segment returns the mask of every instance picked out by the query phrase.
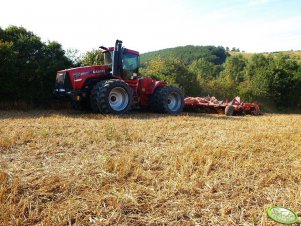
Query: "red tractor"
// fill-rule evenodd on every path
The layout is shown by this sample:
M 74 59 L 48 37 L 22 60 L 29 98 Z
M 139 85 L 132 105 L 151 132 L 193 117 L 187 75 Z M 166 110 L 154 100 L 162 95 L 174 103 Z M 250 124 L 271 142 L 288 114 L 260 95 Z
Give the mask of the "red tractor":
M 131 108 L 148 109 L 158 113 L 162 113 L 177 114 L 182 112 L 184 104 L 184 97 L 182 92 L 179 88 L 167 85 L 166 81 L 156 81 L 151 78 L 138 76 L 139 64 L 139 52 L 122 47 L 122 41 L 116 39 L 115 47 L 108 48 L 101 46 L 101 50 L 104 55 L 104 65 L 88 66 L 62 70 L 57 72 L 54 93 L 56 97 L 69 97 L 75 107 L 89 107 L 94 113 L 115 114 L 120 114 L 128 112 Z

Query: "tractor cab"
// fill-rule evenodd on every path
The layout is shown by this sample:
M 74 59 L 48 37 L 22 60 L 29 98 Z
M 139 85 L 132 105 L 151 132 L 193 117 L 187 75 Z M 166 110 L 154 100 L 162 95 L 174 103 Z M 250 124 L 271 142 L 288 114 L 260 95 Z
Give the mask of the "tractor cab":
M 108 49 L 102 46 L 99 48 L 101 48 L 104 55 L 104 63 L 105 65 L 109 65 L 112 70 L 112 74 L 116 76 L 119 76 L 126 80 L 131 79 L 132 79 L 138 76 L 138 75 L 140 60 L 139 52 L 132 50 L 120 47 L 120 48 L 117 46 L 122 44 L 122 41 L 117 40 L 116 43 L 115 48 L 113 47 L 108 48 Z

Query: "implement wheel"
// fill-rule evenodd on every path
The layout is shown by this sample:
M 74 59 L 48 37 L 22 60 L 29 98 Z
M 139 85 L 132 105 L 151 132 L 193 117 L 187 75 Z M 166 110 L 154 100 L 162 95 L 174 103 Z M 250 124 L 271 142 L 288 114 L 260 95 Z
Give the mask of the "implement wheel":
M 227 107 L 226 105 L 225 111 L 225 115 L 228 116 L 233 116 L 234 112 L 234 106 L 230 105 L 228 105 Z

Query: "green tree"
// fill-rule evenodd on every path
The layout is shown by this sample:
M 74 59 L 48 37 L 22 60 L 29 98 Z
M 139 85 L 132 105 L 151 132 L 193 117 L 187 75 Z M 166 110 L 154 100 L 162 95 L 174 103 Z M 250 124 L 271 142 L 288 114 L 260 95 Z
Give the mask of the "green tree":
M 0 51 L 3 56 L 1 64 L 2 71 L 1 72 L 1 84 L 5 84 L 3 89 L 0 90 L 0 97 L 2 100 L 21 101 L 38 104 L 43 104 L 45 100 L 50 98 L 55 79 L 56 71 L 72 66 L 72 62 L 65 56 L 65 53 L 60 44 L 55 42 L 43 43 L 38 36 L 22 27 L 11 26 L 0 32 Z
M 199 80 L 208 81 L 216 78 L 217 77 L 219 72 L 215 65 L 213 63 L 201 58 L 201 59 L 191 62 L 193 63 L 189 66 L 189 70 L 196 74 L 197 74 Z
M 16 59 L 14 66 L 16 71 L 13 75 L 15 78 L 15 83 L 13 87 L 11 87 L 14 93 L 11 97 L 15 100 L 23 99 L 28 98 L 32 98 L 34 90 L 36 78 L 36 70 L 38 66 L 39 55 L 43 45 L 39 37 L 35 36 L 33 33 L 28 31 L 22 27 L 18 27 L 12 26 L 5 29 L 4 38 L 5 41 L 9 41 L 13 43 L 13 49 L 16 54 L 17 61 Z
M 240 95 L 245 98 L 249 101 L 260 100 L 266 101 L 270 98 L 269 89 L 270 80 L 272 76 L 272 72 L 270 69 L 270 64 L 273 59 L 271 57 L 267 57 L 262 54 L 254 54 L 249 61 L 246 67 L 246 72 L 244 82 L 240 84 Z
M 167 81 L 170 85 L 174 85 L 179 87 L 184 90 L 185 94 L 189 96 L 198 95 L 200 91 L 200 87 L 195 74 L 189 71 L 185 65 L 181 61 L 177 59 L 163 59 L 158 57 L 148 62 L 146 68 L 142 70 L 142 74 L 152 77 L 159 80 L 163 80 Z
M 267 105 L 272 104 L 278 107 L 286 107 L 295 108 L 300 105 L 300 100 L 301 80 L 300 65 L 295 59 L 291 59 L 288 55 L 279 54 L 275 56 L 271 55 L 265 56 L 262 54 L 256 54 L 251 57 L 246 69 L 246 73 L 245 82 L 240 85 L 240 92 L 250 100 L 260 100 Z
M 295 59 L 291 59 L 288 55 L 279 54 L 275 58 L 270 65 L 272 75 L 270 79 L 269 87 L 269 91 L 276 105 L 286 107 L 292 107 L 296 106 L 300 104 L 301 88 L 300 83 L 301 79 L 300 72 L 300 66 Z
M 223 73 L 227 81 L 232 82 L 236 84 L 238 84 L 244 80 L 245 74 L 246 61 L 242 55 L 234 55 L 236 56 L 231 56 L 227 58 L 226 63 L 225 61 L 224 69 Z
M 94 50 L 86 52 L 82 58 L 81 62 L 84 66 L 95 65 L 100 65 L 104 64 L 104 57 L 102 53 L 98 50 L 92 49 Z
M 75 66 L 80 66 L 82 62 L 82 58 L 81 54 L 80 54 L 78 49 L 74 49 L 70 48 L 71 49 L 67 49 L 65 53 L 66 57 L 71 60 L 72 64 Z
M 4 99 L 8 98 L 12 95 L 14 95 L 14 86 L 16 82 L 16 78 L 14 75 L 16 71 L 15 65 L 16 59 L 16 55 L 13 49 L 13 43 L 0 40 L 0 82 L 1 86 L 0 93 L 0 99 Z
M 202 95 L 202 96 L 216 93 L 214 89 L 213 82 L 211 81 L 215 81 L 218 78 L 219 74 L 223 69 L 222 65 L 217 65 L 202 58 L 201 59 L 194 61 L 189 67 L 189 71 L 195 74 L 196 74 L 199 83 L 200 89 L 201 90 L 198 94 L 198 96 Z
M 234 55 L 236 56 L 232 56 L 228 57 L 224 65 L 224 70 L 221 72 L 219 77 L 215 83 L 214 81 L 214 85 L 217 89 L 218 90 L 215 89 L 216 93 L 218 93 L 220 97 L 230 99 L 239 94 L 239 84 L 243 82 L 244 78 L 246 64 L 246 60 L 244 59 L 242 55 Z

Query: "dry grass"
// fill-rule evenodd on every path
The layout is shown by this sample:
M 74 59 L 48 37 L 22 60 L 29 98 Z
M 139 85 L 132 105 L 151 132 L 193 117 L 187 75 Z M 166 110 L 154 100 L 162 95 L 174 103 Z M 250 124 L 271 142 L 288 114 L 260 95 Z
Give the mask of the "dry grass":
M 274 225 L 266 216 L 265 210 L 271 205 L 285 205 L 299 212 L 301 204 L 301 148 L 301 115 L 266 115 L 258 117 L 234 117 L 228 118 L 216 115 L 186 114 L 179 116 L 165 116 L 153 114 L 139 114 L 135 113 L 125 116 L 107 116 L 66 112 L 29 111 L 24 113 L 1 111 L 0 119 L 0 225 L 106 225 L 110 224 L 129 225 Z

